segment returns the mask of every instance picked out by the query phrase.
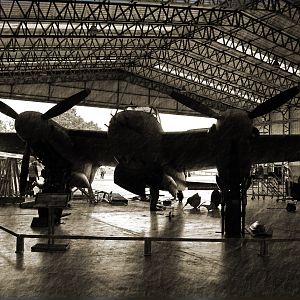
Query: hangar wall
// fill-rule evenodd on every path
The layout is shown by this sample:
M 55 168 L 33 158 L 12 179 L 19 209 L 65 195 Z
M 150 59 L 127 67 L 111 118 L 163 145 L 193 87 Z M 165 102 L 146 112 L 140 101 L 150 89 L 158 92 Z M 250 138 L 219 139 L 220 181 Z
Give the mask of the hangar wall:
M 164 93 L 145 87 L 120 80 L 97 80 L 93 81 L 81 81 L 45 83 L 7 84 L 0 84 L 0 98 L 23 100 L 27 101 L 58 102 L 84 88 L 91 88 L 91 93 L 81 105 L 108 108 L 123 108 L 129 105 L 146 106 L 153 106 L 159 109 L 159 112 L 188 115 L 200 115 L 179 103 Z

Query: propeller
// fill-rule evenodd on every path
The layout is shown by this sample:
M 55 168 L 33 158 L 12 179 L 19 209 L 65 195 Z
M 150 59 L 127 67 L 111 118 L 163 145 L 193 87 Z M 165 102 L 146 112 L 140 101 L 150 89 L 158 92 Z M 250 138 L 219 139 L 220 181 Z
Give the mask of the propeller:
M 14 119 L 16 119 L 18 117 L 18 113 L 17 113 L 9 106 L 1 101 L 0 102 L 0 112 Z
M 79 103 L 90 94 L 91 90 L 90 89 L 86 89 L 84 90 L 79 92 L 60 102 L 51 108 L 45 113 L 42 115 L 42 119 L 45 120 L 52 118 L 64 113 L 65 112 L 71 108 Z M 14 111 L 11 107 L 1 101 L 0 102 L 0 112 L 14 119 L 17 119 L 18 115 L 18 113 Z
M 252 119 L 259 117 L 272 111 L 278 108 L 290 100 L 297 95 L 300 91 L 300 85 L 288 89 L 278 94 L 264 102 L 259 105 L 249 113 L 249 118 Z M 179 92 L 174 91 L 169 95 L 180 103 L 195 111 L 207 116 L 218 119 L 221 116 L 207 106 L 203 104 L 196 101 L 190 97 L 186 95 Z
M 251 119 L 259 117 L 272 111 L 278 108 L 287 102 L 299 93 L 300 89 L 300 85 L 299 85 L 288 89 L 278 94 L 273 97 L 262 103 L 250 112 L 249 113 L 249 118 Z
M 84 90 L 79 92 L 60 102 L 43 114 L 42 117 L 43 120 L 47 120 L 55 117 L 62 114 L 71 108 L 79 103 L 91 93 L 90 89 L 86 89 Z
M 219 114 L 214 111 L 207 106 L 201 103 L 196 101 L 188 96 L 179 92 L 173 91 L 172 91 L 170 95 L 170 96 L 176 100 L 180 103 L 191 109 L 209 117 L 218 119 L 219 118 Z
M 20 194 L 21 196 L 25 196 L 26 187 L 27 183 L 27 179 L 29 170 L 30 154 L 30 145 L 28 141 L 26 144 L 25 151 L 23 155 L 21 167 L 20 178 Z

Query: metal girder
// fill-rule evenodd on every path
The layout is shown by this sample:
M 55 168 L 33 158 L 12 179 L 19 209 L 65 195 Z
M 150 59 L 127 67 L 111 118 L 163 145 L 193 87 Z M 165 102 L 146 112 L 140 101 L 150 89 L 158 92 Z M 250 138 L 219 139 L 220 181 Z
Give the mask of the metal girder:
M 142 3 L 70 2 L 61 2 L 55 1 L 43 2 L 37 1 L 31 2 L 19 0 L 11 2 L 11 6 L 5 3 L 0 10 L 2 25 L 0 28 L 0 34 L 4 37 L 16 36 L 23 37 L 54 37 L 58 35 L 64 37 L 72 35 L 73 37 L 77 36 L 86 37 L 93 35 L 100 37 L 115 36 L 126 36 L 130 37 L 145 36 L 157 37 L 164 32 L 171 32 L 170 37 L 177 37 L 181 35 L 182 30 L 186 27 L 191 28 L 192 26 L 207 25 L 213 22 L 223 26 L 238 26 L 237 19 L 232 17 L 232 13 L 237 16 L 237 13 L 230 9 L 225 9 L 205 8 L 194 6 L 163 5 L 155 3 L 148 4 Z
M 130 3 L 121 3 L 69 2 L 31 2 L 19 0 L 11 2 L 11 6 L 5 9 L 7 4 L 3 5 L 0 11 L 1 16 L 0 35 L 4 38 L 17 37 L 54 38 L 58 36 L 62 38 L 71 37 L 79 37 L 86 38 L 90 36 L 110 38 L 116 37 L 121 38 L 157 38 L 163 35 L 169 38 L 181 38 L 187 29 L 190 33 L 190 37 L 194 38 L 195 27 L 212 25 L 217 26 L 226 26 L 242 28 L 270 41 L 275 44 L 295 52 L 300 51 L 300 43 L 298 38 L 287 34 L 262 21 L 242 11 L 216 8 L 204 8 L 190 5 L 185 7 L 173 5 Z
M 260 133 L 264 135 L 269 135 L 271 133 L 270 130 L 270 114 L 267 114 L 260 117 L 261 118 L 254 119 L 254 126 L 256 126 L 259 130 Z
M 228 45 L 234 45 L 237 53 L 243 53 L 245 58 L 253 58 L 258 60 L 260 62 L 257 64 L 270 64 L 269 69 L 273 68 L 272 64 L 274 60 L 279 58 L 284 66 L 282 70 L 286 72 L 286 76 L 292 74 L 298 76 L 293 78 L 294 82 L 299 81 L 300 71 L 300 66 L 295 62 L 289 59 L 287 56 L 281 57 L 275 55 L 271 52 L 253 45 L 251 42 L 247 42 L 237 37 L 216 28 L 210 28 L 206 27 L 197 32 L 198 37 L 196 38 L 189 37 L 189 40 L 198 41 L 198 43 L 207 46 L 208 48 L 210 47 L 209 43 L 215 41 L 219 43 L 232 49 L 234 48 Z M 171 45 L 175 44 L 177 41 L 166 40 L 163 45 L 160 44 L 161 48 L 166 49 L 171 48 Z
M 268 24 L 264 21 L 260 21 L 260 20 L 250 15 L 243 11 L 239 12 L 238 27 L 243 29 L 249 32 L 254 33 L 261 38 L 263 38 L 271 42 L 275 45 L 282 47 L 289 50 L 293 52 L 300 52 L 300 42 L 298 38 L 284 32 L 279 29 L 281 28 L 276 28 L 274 25 Z
M 229 67 L 234 72 L 241 74 L 255 81 L 263 84 L 270 87 L 277 88 L 277 86 L 284 87 L 289 87 L 297 82 L 297 78 L 292 78 L 292 76 L 283 76 L 278 73 L 278 69 L 271 65 L 266 63 L 261 63 L 260 59 L 252 60 L 247 60 L 249 57 L 249 53 L 243 52 L 242 56 L 240 52 L 236 53 L 231 52 L 226 49 L 218 48 L 218 44 L 205 44 L 198 40 L 188 40 L 190 52 L 189 52 L 198 56 L 202 59 L 208 60 L 212 62 L 214 66 L 223 66 L 228 69 Z M 254 57 L 256 56 L 250 55 Z
M 82 74 L 97 74 L 99 70 L 116 69 L 127 70 L 175 88 L 184 85 L 192 95 L 197 94 L 212 107 L 216 107 L 216 102 L 220 101 L 220 105 L 251 109 L 259 102 L 299 82 L 300 72 L 299 62 L 300 39 L 284 29 L 299 24 L 299 7 L 288 1 L 278 0 L 261 0 L 257 1 L 239 0 L 193 0 L 150 1 L 146 3 L 142 1 L 124 1 L 120 2 L 100 1 L 8 1 L 2 0 L 0 8 L 0 81 L 8 81 L 19 76 L 27 76 L 31 79 L 41 77 L 54 79 L 58 73 L 61 79 Z M 269 15 L 287 19 L 289 25 L 270 24 L 265 20 Z M 298 106 L 299 98 L 294 98 L 291 103 Z M 280 67 L 272 66 L 275 59 Z M 262 40 L 266 40 L 266 47 L 263 46 Z
M 147 1 L 147 5 L 141 1 L 124 1 L 121 3 L 116 3 L 108 1 L 79 1 L 68 1 L 66 4 L 59 1 L 32 1 L 20 0 L 18 1 L 5 1 L 12 2 L 10 8 L 0 11 L 4 16 L 10 18 L 15 16 L 15 10 L 24 17 L 38 17 L 43 19 L 64 17 L 64 19 L 73 18 L 91 18 L 97 16 L 104 17 L 106 12 L 111 19 L 122 17 L 128 11 L 132 14 L 136 14 L 144 17 L 156 11 L 156 7 L 163 7 L 162 11 L 162 15 L 169 16 L 169 7 L 173 7 L 180 10 L 182 6 L 191 6 L 194 10 L 197 6 L 201 8 L 213 8 L 218 7 L 240 9 L 272 11 L 285 16 L 297 23 L 299 20 L 300 10 L 298 6 L 289 1 L 277 0 L 256 0 L 252 1 L 244 0 L 169 0 L 162 0 L 159 5 L 156 1 Z M 114 14 L 109 13 L 106 8 L 115 4 L 117 8 Z M 135 11 L 136 8 L 144 8 L 146 12 L 144 15 L 139 11 Z M 105 12 L 102 14 L 95 10 L 97 5 Z M 83 12 L 79 14 L 78 9 Z
M 80 37 L 88 39 L 82 42 L 87 44 L 89 38 L 121 38 L 157 38 L 162 36 L 169 39 L 192 38 L 217 39 L 216 34 L 224 39 L 224 32 L 213 28 L 198 29 L 202 17 L 205 25 L 222 25 L 239 26 L 258 35 L 272 41 L 276 44 L 286 48 L 291 48 L 296 54 L 299 47 L 299 39 L 287 35 L 283 32 L 276 30 L 268 25 L 240 11 L 201 8 L 192 6 L 183 8 L 175 6 L 149 5 L 135 3 L 131 4 L 121 4 L 101 3 L 97 5 L 93 3 L 79 3 L 33 2 L 25 9 L 18 3 L 22 0 L 13 2 L 19 9 L 19 14 L 14 12 L 13 8 L 4 13 L 1 34 L 3 45 L 5 36 L 12 39 L 6 43 L 6 52 L 16 48 L 15 37 L 22 38 L 22 36 L 33 39 L 33 47 L 43 38 L 60 38 L 59 42 L 53 50 L 48 52 L 46 57 L 57 56 L 54 49 L 61 49 L 60 45 L 68 37 L 73 40 Z M 76 13 L 76 5 L 81 7 L 81 14 Z M 16 29 L 11 23 L 16 20 Z M 77 56 L 81 54 L 79 48 L 76 54 Z M 24 55 L 21 62 L 27 61 Z M 92 24 L 97 19 L 97 26 Z M 91 33 L 92 25 L 95 31 Z M 177 24 L 181 29 L 176 28 Z M 35 20 L 30 23 L 30 19 Z M 16 19 L 15 15 L 19 15 Z M 42 21 L 50 21 L 45 23 Z
M 211 56 L 207 52 L 207 56 L 203 55 L 197 59 L 193 56 L 193 52 L 189 52 L 184 55 L 180 52 L 168 50 L 161 53 L 157 52 L 153 52 L 152 55 L 154 59 L 154 67 L 158 64 L 171 64 L 177 66 L 179 75 L 181 72 L 184 78 L 199 76 L 198 82 L 211 86 L 216 86 L 220 85 L 224 86 L 224 90 L 236 94 L 236 95 L 243 92 L 245 97 L 250 100 L 257 102 L 259 97 L 261 99 L 266 99 L 274 94 L 274 90 L 278 92 L 280 91 L 272 82 L 270 83 L 263 82 L 252 74 L 247 77 L 242 72 L 238 72 L 233 66 L 238 64 L 237 60 L 233 59 L 229 62 L 228 59 L 225 67 L 221 60 L 207 60 Z M 221 54 L 217 56 L 220 58 Z
M 213 40 L 221 42 L 225 45 L 232 48 L 234 48 L 228 45 L 234 45 L 234 47 L 237 51 L 249 56 L 260 60 L 262 65 L 264 63 L 272 64 L 275 59 L 279 58 L 285 66 L 285 71 L 292 69 L 290 73 L 299 77 L 300 75 L 300 68 L 297 62 L 292 60 L 288 57 L 290 55 L 281 55 L 283 56 L 276 55 L 271 51 L 267 49 L 263 49 L 254 45 L 252 42 L 245 41 L 238 37 L 230 35 L 218 30 L 214 30 L 214 34 Z M 299 53 L 297 52 L 293 54 L 299 55 Z
M 217 99 L 221 97 L 220 96 L 221 92 L 212 88 L 212 87 L 200 84 L 197 81 L 197 75 L 195 75 L 196 80 L 192 80 L 184 78 L 178 79 L 178 74 L 175 69 L 168 72 L 168 76 L 166 76 L 166 72 L 160 69 L 146 68 L 139 67 L 134 69 L 135 73 L 147 78 L 156 79 L 154 80 L 162 81 L 166 84 L 175 87 L 179 85 L 194 94 L 203 96 L 210 99 L 214 99 L 213 103 L 215 105 L 211 106 L 211 103 L 204 103 L 215 109 L 217 104 L 217 103 L 223 105 L 227 106 L 227 108 L 238 108 L 243 107 L 243 109 L 247 110 L 251 109 L 257 105 L 231 94 L 224 99 L 224 95 L 222 95 L 222 99 Z
M 219 68 L 214 68 L 200 61 L 194 62 L 186 56 L 181 56 L 181 58 L 177 61 L 165 59 L 159 60 L 154 60 L 158 63 L 153 67 L 170 74 L 177 75 L 175 76 L 186 80 L 193 81 L 207 89 L 207 93 L 211 88 L 213 94 L 209 94 L 210 98 L 214 94 L 214 99 L 225 103 L 230 102 L 231 105 L 238 107 L 241 100 L 240 98 L 244 98 L 257 105 L 256 97 L 247 86 L 243 87 L 239 87 L 238 84 L 244 85 L 247 83 L 240 78 L 237 82 L 225 80 L 233 80 L 233 75 L 228 75 L 228 78 L 226 78 L 227 73 L 221 72 Z M 204 74 L 205 67 L 209 68 Z M 222 93 L 215 93 L 216 90 Z M 219 75 L 216 78 L 215 75 Z
M 267 10 L 282 15 L 290 20 L 291 20 L 296 23 L 299 23 L 300 19 L 300 7 L 291 1 L 287 0 L 257 0 L 253 1 L 239 0 L 241 2 L 247 3 L 247 9 L 252 10 Z
M 58 53 L 52 57 L 53 61 L 58 66 L 77 64 L 80 63 L 84 66 L 90 67 L 94 64 L 101 66 L 102 61 L 112 63 L 117 59 L 122 61 L 122 56 L 124 65 L 130 61 L 132 65 L 132 60 L 141 58 L 146 60 L 152 52 L 157 57 L 157 50 L 163 47 L 161 40 L 153 40 L 150 42 L 143 39 L 130 40 L 122 42 L 115 39 L 113 40 L 106 40 L 101 44 L 96 40 L 90 40 L 83 45 L 73 46 L 72 52 L 64 49 L 69 49 L 71 42 L 69 41 L 61 45 L 60 55 Z M 247 56 L 257 57 L 259 55 L 263 57 L 263 54 L 246 43 L 244 43 L 240 40 L 235 40 L 244 52 L 243 58 L 208 44 L 202 43 L 198 40 L 177 41 L 171 45 L 173 50 L 189 49 L 189 52 L 185 52 L 184 55 L 190 53 L 195 54 L 200 57 L 193 57 L 202 60 L 204 59 L 211 60 L 214 65 L 222 63 L 228 70 L 228 66 L 233 65 L 233 70 L 239 70 L 244 73 L 248 72 L 249 76 L 267 85 L 273 85 L 274 87 L 278 84 L 283 87 L 288 87 L 293 83 L 297 82 L 298 78 L 293 79 L 286 76 L 283 77 L 276 74 L 276 69 L 267 63 L 259 65 L 260 64 L 246 61 Z M 51 60 L 47 61 L 47 53 L 55 50 L 55 48 L 43 42 L 43 47 L 47 48 L 46 54 L 43 54 L 42 49 L 36 50 L 32 53 L 25 56 L 19 51 L 9 51 L 3 52 L 0 67 L 2 72 L 11 69 L 30 68 L 34 69 L 37 64 L 39 69 L 47 68 L 52 69 Z M 233 40 L 229 37 L 227 40 L 223 35 L 222 39 L 225 46 Z M 292 69 L 293 74 L 297 71 L 297 67 Z M 21 64 L 26 59 L 28 65 Z M 286 69 L 291 68 L 287 64 Z M 178 55 L 183 55 L 181 51 Z M 23 49 L 24 45 L 19 48 Z M 286 71 L 287 75 L 291 75 Z M 57 56 L 57 61 L 54 60 Z
M 117 59 L 121 60 L 124 56 L 124 61 L 133 63 L 132 60 L 147 59 L 149 53 L 156 53 L 159 48 L 164 48 L 165 44 L 160 40 L 152 40 L 140 39 L 121 42 L 116 40 L 106 40 L 101 43 L 96 40 L 85 41 L 85 48 L 83 45 L 73 46 L 73 48 L 67 48 L 71 41 L 62 44 L 60 48 L 50 47 L 44 48 L 45 50 L 38 48 L 31 52 L 21 53 L 22 46 L 12 49 L 10 48 L 2 52 L 1 56 L 0 67 L 3 72 L 10 69 L 30 68 L 34 69 L 37 64 L 39 69 L 46 68 L 52 69 L 52 64 L 51 59 L 59 66 L 64 64 L 72 66 L 72 63 L 81 64 L 87 67 L 94 62 L 101 63 L 101 61 L 106 61 L 112 63 Z M 203 57 L 203 54 L 213 57 L 217 55 L 217 51 L 227 61 L 237 60 L 239 62 L 245 60 L 249 56 L 258 59 L 260 64 L 268 64 L 268 68 L 258 67 L 258 64 L 254 64 L 246 61 L 242 64 L 248 66 L 242 69 L 254 69 L 248 67 L 253 65 L 258 70 L 266 75 L 266 70 L 271 74 L 268 76 L 263 76 L 263 78 L 273 77 L 273 81 L 276 76 L 276 70 L 271 63 L 275 55 L 259 49 L 254 46 L 239 39 L 223 35 L 219 38 L 226 47 L 230 43 L 234 43 L 240 48 L 239 52 L 244 54 L 243 60 L 237 55 L 226 54 L 223 50 L 214 49 L 209 45 L 204 45 L 198 40 L 193 44 L 192 40 L 187 40 L 179 44 L 176 40 L 171 47 L 179 50 L 183 48 L 175 45 L 181 46 L 184 42 L 186 46 L 192 46 L 192 48 L 187 48 L 191 51 L 197 50 Z M 289 86 L 288 82 L 295 82 L 300 77 L 297 75 L 300 71 L 298 65 L 289 61 L 284 57 L 281 62 L 285 67 L 281 71 L 285 71 L 287 76 L 291 74 L 298 76 L 290 79 L 281 76 L 281 81 L 285 81 L 284 86 Z M 44 43 L 44 47 L 49 46 Z M 206 48 L 201 48 L 201 44 Z

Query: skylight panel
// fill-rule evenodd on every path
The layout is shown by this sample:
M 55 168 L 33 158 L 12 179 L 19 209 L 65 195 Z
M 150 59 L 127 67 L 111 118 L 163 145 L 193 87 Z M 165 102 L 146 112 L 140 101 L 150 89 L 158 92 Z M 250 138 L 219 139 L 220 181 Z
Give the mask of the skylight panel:
M 222 37 L 217 40 L 217 42 L 221 44 L 243 53 L 274 66 L 274 65 L 278 60 L 274 57 L 270 57 L 268 54 L 252 45 L 247 44 L 246 42 L 241 45 L 234 41 L 232 37 L 228 38 Z M 300 77 L 300 70 L 291 66 L 290 67 L 290 63 L 281 58 L 281 63 L 277 62 L 279 63 L 279 68 L 296 75 Z
M 213 82 L 212 80 L 207 80 L 203 78 L 200 78 L 195 75 L 188 72 L 181 72 L 175 69 L 171 69 L 165 66 L 160 64 L 157 64 L 153 67 L 167 73 L 172 74 L 191 81 L 202 84 L 221 91 L 226 92 L 235 96 L 238 96 L 245 99 L 250 100 L 257 103 L 261 103 L 263 101 L 257 97 L 248 94 L 247 92 L 238 90 L 238 88 L 234 87 L 230 87 L 224 84 L 220 83 Z

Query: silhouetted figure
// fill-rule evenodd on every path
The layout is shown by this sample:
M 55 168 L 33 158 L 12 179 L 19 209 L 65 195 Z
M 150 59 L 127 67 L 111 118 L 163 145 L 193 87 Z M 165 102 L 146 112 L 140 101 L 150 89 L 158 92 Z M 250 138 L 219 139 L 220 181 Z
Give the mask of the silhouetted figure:
M 100 168 L 100 173 L 101 179 L 104 179 L 104 176 L 106 172 L 105 168 L 102 166 Z
M 218 207 L 221 203 L 221 193 L 218 189 L 214 189 L 211 195 L 211 203 L 213 203 L 214 204 L 217 209 Z

